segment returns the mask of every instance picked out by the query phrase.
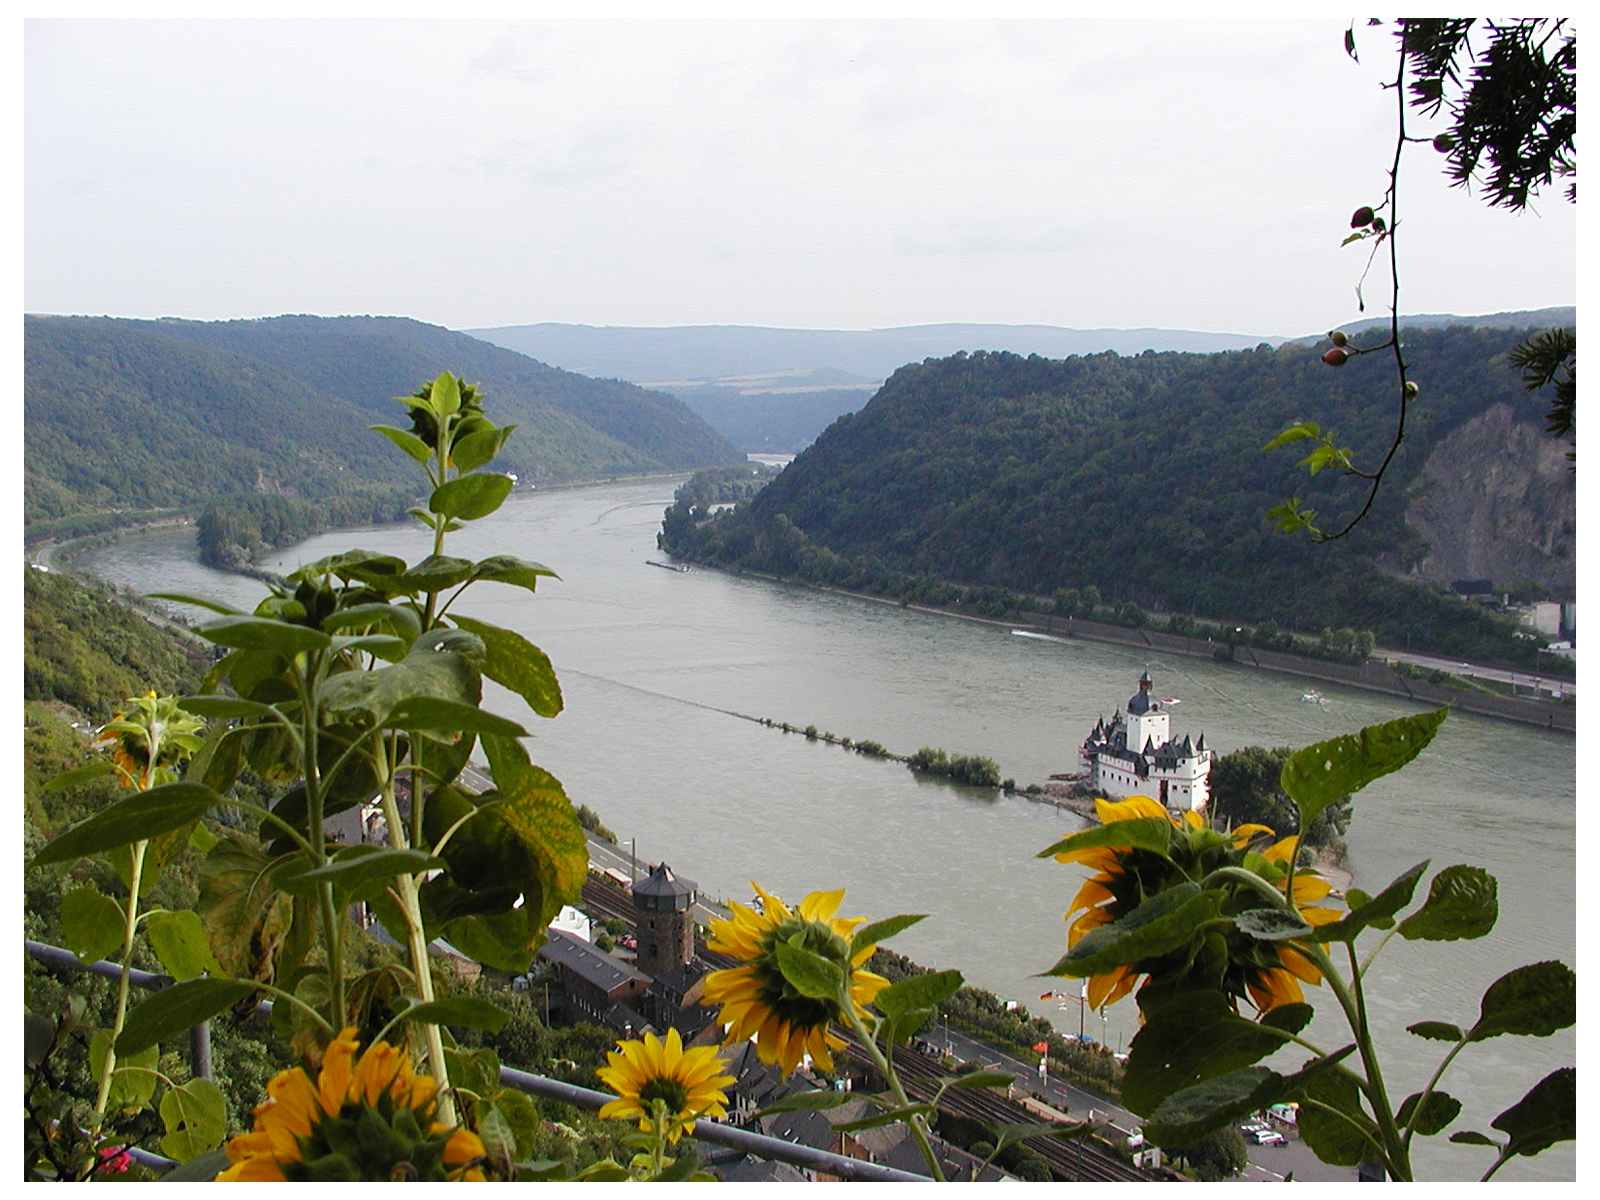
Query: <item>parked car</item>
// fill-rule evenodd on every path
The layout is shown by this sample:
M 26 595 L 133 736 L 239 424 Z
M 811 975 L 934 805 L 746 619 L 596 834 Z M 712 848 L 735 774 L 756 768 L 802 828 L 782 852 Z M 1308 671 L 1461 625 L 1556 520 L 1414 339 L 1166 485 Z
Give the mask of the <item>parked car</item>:
M 1245 1135 L 1251 1138 L 1257 1145 L 1264 1145 L 1281 1146 L 1286 1144 L 1286 1138 L 1281 1134 L 1271 1129 L 1262 1129 Z

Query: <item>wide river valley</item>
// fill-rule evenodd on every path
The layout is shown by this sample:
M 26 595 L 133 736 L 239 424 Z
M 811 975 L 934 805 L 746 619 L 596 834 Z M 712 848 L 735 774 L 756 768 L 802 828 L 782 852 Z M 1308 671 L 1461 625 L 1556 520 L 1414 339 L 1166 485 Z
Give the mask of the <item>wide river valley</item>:
M 971 621 L 710 570 L 670 571 L 646 565 L 674 480 L 516 493 L 495 516 L 455 535 L 448 552 L 473 559 L 506 552 L 545 563 L 560 575 L 537 592 L 480 583 L 458 602 L 461 612 L 520 631 L 550 654 L 564 688 L 565 712 L 543 722 L 502 691 L 489 704 L 532 729 L 531 755 L 648 861 L 665 861 L 712 898 L 749 900 L 751 879 L 795 902 L 811 890 L 847 888 L 844 915 L 930 914 L 890 945 L 926 965 L 949 968 L 1078 1034 L 1079 1008 L 1037 999 L 1059 981 L 1036 979 L 1064 952 L 1064 914 L 1081 872 L 1035 855 L 1083 822 L 1046 804 L 919 777 L 903 767 L 742 719 L 751 716 L 880 743 L 902 755 L 924 746 L 992 757 L 1019 786 L 1078 768 L 1077 749 L 1096 721 L 1127 702 L 1148 669 L 1158 696 L 1175 698 L 1173 733 L 1200 736 L 1219 754 L 1245 746 L 1303 746 L 1418 709 L 1398 699 L 1323 684 L 1323 703 L 1302 703 L 1305 682 L 1239 667 L 1094 643 L 1016 635 L 1008 625 Z M 1373 893 L 1420 860 L 1483 866 L 1500 880 L 1500 922 L 1487 938 L 1455 943 L 1388 941 L 1367 983 L 1395 1098 L 1421 1089 L 1442 1046 L 1403 1032 L 1424 1018 L 1471 1026 L 1487 983 L 1515 966 L 1558 957 L 1575 966 L 1575 745 L 1571 736 L 1455 713 L 1416 763 L 1358 794 L 1348 839 L 1354 885 Z M 1573 1029 L 1545 1039 L 1502 1037 L 1464 1050 L 1440 1085 L 1465 1105 L 1455 1128 L 1481 1129 L 1549 1070 L 1576 1063 Z M 85 554 L 76 565 L 119 586 L 204 595 L 249 608 L 264 594 L 261 583 L 197 565 L 191 529 L 134 537 Z M 263 564 L 276 571 L 359 546 L 418 560 L 429 552 L 425 531 L 399 526 L 324 534 Z M 1489 1151 L 1433 1139 L 1416 1151 L 1419 1178 L 1476 1179 L 1491 1161 Z M 1501 1170 L 1501 1179 L 1575 1179 L 1571 1142 Z M 1137 1025 L 1128 999 L 1087 1021 L 1084 1033 L 1124 1050 Z M 1307 988 L 1320 1013 L 1308 1035 L 1324 1046 L 1342 1044 L 1327 989 Z

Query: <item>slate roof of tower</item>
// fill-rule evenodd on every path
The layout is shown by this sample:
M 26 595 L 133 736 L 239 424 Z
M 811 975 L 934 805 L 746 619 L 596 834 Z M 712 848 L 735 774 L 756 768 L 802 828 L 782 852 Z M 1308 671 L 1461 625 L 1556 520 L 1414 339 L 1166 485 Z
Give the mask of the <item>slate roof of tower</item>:
M 642 895 L 668 897 L 695 894 L 698 885 L 693 881 L 677 877 L 666 863 L 662 863 L 652 870 L 646 879 L 636 882 L 632 889 L 634 896 Z

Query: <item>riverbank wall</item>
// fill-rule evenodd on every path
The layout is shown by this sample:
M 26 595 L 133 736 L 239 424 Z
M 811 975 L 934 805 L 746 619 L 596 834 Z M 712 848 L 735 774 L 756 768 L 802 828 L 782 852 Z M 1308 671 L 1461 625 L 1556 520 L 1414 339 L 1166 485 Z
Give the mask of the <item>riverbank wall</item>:
M 1408 698 L 1428 707 L 1448 706 L 1474 714 L 1512 720 L 1565 733 L 1576 733 L 1576 703 L 1502 697 L 1438 686 L 1397 672 L 1386 661 L 1370 660 L 1359 665 L 1348 665 L 1244 646 L 1229 647 L 1206 638 L 1193 638 L 1151 630 L 1129 628 L 1069 617 L 1030 613 L 1026 627 L 1055 636 L 1073 637 L 1231 663 L 1245 669 L 1270 671 Z

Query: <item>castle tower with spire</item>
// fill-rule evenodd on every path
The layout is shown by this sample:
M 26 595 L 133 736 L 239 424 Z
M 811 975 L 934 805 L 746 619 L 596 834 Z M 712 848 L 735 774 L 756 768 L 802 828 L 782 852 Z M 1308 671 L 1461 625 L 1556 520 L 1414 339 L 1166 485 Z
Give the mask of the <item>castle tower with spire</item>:
M 1090 773 L 1091 784 L 1097 794 L 1116 799 L 1137 795 L 1159 800 L 1170 812 L 1203 811 L 1209 802 L 1209 773 L 1213 755 L 1206 746 L 1203 733 L 1196 741 L 1185 735 L 1180 742 L 1172 738 L 1168 702 L 1154 697 L 1148 670 L 1140 676 L 1137 693 L 1108 721 L 1102 718 L 1079 751 Z

